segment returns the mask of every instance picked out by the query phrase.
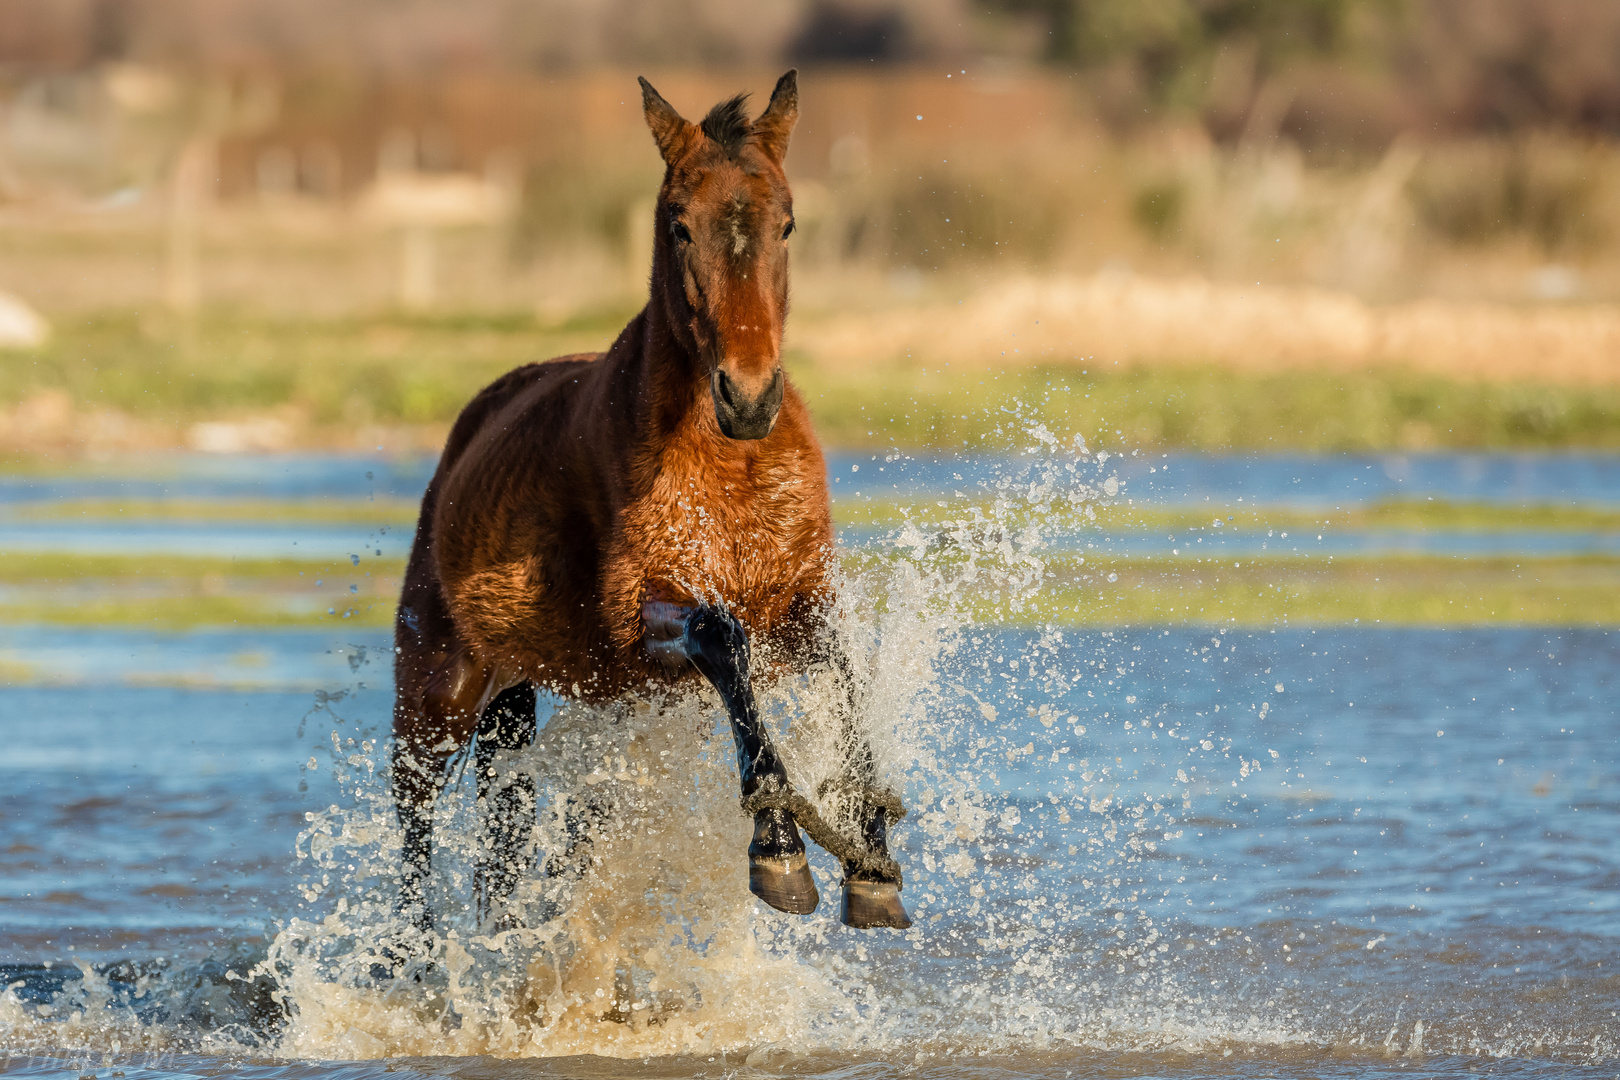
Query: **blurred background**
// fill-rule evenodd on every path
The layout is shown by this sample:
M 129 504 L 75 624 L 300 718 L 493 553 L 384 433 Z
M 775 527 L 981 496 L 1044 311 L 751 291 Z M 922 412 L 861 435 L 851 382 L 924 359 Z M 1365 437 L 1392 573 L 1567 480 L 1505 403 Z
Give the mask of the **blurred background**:
M 742 88 L 763 96 L 786 65 L 802 68 L 803 112 L 788 160 L 799 215 L 790 362 L 835 445 L 958 448 L 1000 440 L 995 423 L 951 405 L 952 388 L 990 381 L 991 397 L 1023 400 L 1055 430 L 1137 447 L 1345 449 L 1612 445 L 1620 440 L 1620 309 L 1620 6 L 1600 0 L 485 0 L 0 0 L 0 291 L 0 451 L 27 457 L 109 455 L 134 449 L 434 451 L 460 404 L 487 379 L 519 362 L 607 343 L 643 298 L 659 162 L 641 120 L 634 77 L 644 72 L 689 117 Z

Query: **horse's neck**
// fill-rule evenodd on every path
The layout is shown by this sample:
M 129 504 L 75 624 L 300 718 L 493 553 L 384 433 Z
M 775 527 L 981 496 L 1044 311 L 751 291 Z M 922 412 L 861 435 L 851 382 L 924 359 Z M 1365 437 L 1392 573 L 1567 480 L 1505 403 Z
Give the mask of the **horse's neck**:
M 689 437 L 695 425 L 697 409 L 713 407 L 701 359 L 686 338 L 673 327 L 659 290 L 659 277 L 655 274 L 652 300 L 638 317 L 640 325 L 629 370 L 635 383 L 633 400 L 639 402 L 636 438 L 645 451 L 661 456 L 663 444 L 673 438 Z

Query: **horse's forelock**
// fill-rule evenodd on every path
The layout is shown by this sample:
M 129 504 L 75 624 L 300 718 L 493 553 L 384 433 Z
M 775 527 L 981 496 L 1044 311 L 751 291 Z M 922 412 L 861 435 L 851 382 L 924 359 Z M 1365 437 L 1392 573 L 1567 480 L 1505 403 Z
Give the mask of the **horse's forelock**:
M 701 129 L 706 137 L 720 147 L 730 159 L 737 160 L 751 132 L 751 123 L 747 115 L 746 106 L 749 95 L 744 92 L 714 106 L 701 122 Z

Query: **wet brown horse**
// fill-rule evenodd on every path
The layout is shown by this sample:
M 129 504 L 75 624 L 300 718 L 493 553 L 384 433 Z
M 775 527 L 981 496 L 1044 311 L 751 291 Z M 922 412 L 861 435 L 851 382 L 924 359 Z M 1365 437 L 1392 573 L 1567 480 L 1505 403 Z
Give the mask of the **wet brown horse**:
M 535 735 L 536 686 L 591 702 L 700 675 L 717 688 L 728 711 L 740 769 L 743 804 L 756 821 L 749 853 L 751 891 L 780 911 L 808 914 L 819 902 L 794 814 L 806 815 L 756 710 L 750 679 L 750 642 L 769 641 L 791 666 L 835 665 L 847 687 L 840 728 L 846 786 L 858 801 L 859 835 L 839 845 L 845 874 L 842 920 L 855 927 L 908 927 L 885 829 L 899 802 L 876 785 L 850 664 L 828 626 L 834 557 L 825 464 L 804 405 L 784 375 L 781 359 L 794 209 L 782 162 L 797 115 L 796 73 L 780 79 L 763 114 L 750 122 L 741 96 L 718 105 L 698 125 L 685 120 L 643 79 L 644 115 L 667 166 L 657 202 L 649 302 L 605 353 L 563 357 L 514 370 L 482 391 L 459 416 L 424 498 L 397 619 L 393 786 L 405 839 L 400 906 L 418 927 L 432 925 L 423 886 L 430 867 L 433 806 L 451 759 L 474 739 L 490 844 L 478 868 L 481 910 L 501 904 L 531 860 L 533 786 L 487 790 L 494 751 L 530 745 Z

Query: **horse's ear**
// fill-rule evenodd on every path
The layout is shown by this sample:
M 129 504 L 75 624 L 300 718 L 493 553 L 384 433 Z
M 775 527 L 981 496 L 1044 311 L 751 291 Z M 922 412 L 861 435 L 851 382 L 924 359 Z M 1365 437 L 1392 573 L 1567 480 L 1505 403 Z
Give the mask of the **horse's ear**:
M 642 90 L 645 120 L 654 137 L 663 158 L 667 164 L 673 164 L 697 131 L 696 126 L 685 120 L 653 87 L 644 77 L 637 77 Z
M 790 69 L 778 80 L 765 111 L 752 125 L 751 135 L 770 158 L 778 164 L 784 159 L 791 134 L 798 116 L 797 69 Z

